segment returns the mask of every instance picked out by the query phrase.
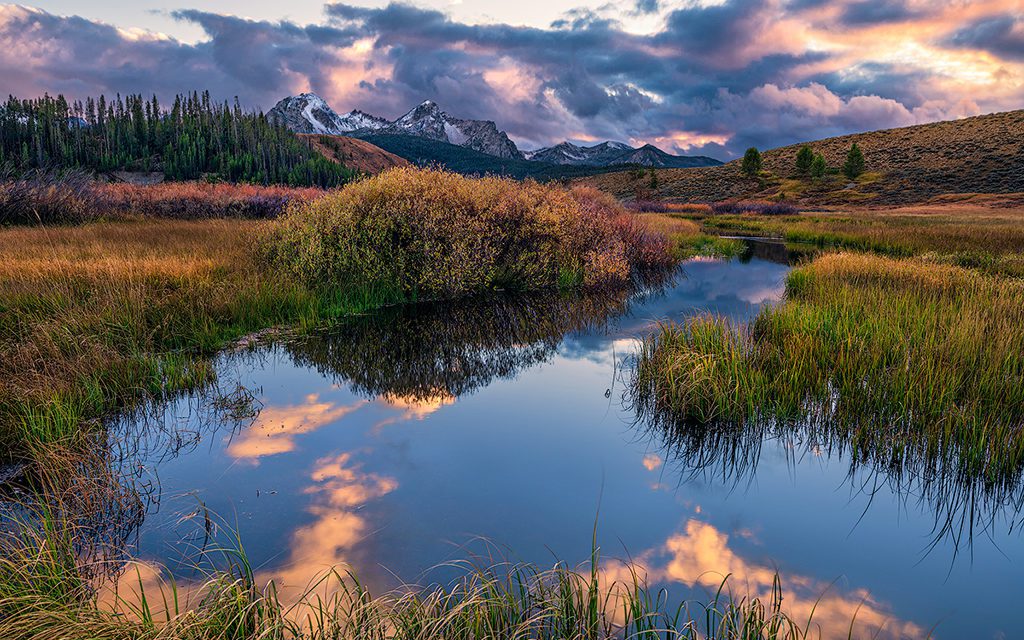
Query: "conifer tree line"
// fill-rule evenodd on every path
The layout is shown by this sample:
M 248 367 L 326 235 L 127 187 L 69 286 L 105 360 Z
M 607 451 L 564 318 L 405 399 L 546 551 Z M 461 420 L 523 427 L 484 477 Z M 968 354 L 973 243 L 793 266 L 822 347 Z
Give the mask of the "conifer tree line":
M 233 105 L 212 101 L 208 92 L 176 95 L 170 110 L 163 107 L 155 96 L 147 100 L 141 95 L 90 98 L 70 103 L 62 95 L 22 101 L 12 96 L 0 107 L 0 166 L 12 167 L 16 174 L 35 169 L 77 168 L 101 172 L 118 170 L 163 171 L 168 180 L 190 180 L 211 176 L 233 182 L 333 187 L 352 179 L 354 172 L 322 156 L 306 142 L 283 127 L 272 123 L 261 113 L 242 110 L 237 98 Z

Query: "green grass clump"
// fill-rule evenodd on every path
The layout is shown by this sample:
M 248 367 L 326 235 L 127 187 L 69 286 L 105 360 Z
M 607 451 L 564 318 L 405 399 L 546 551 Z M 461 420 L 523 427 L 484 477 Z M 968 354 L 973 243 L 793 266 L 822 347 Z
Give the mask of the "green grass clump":
M 207 357 L 246 333 L 288 323 L 306 327 L 395 301 L 391 292 L 362 287 L 318 291 L 267 271 L 255 261 L 250 245 L 257 223 L 239 220 L 182 221 L 148 220 L 89 224 L 77 227 L 10 228 L 0 231 L 0 252 L 6 258 L 0 266 L 0 450 L 6 455 L 26 455 L 36 444 L 74 441 L 89 432 L 90 422 L 143 398 L 154 398 L 211 381 L 213 373 Z
M 635 218 L 611 197 L 587 188 L 564 189 L 555 186 L 497 178 L 474 179 L 443 171 L 399 167 L 293 209 L 281 219 L 269 225 L 260 244 L 265 260 L 310 287 L 347 287 L 360 283 L 395 292 L 408 298 L 447 298 L 496 289 L 537 290 L 582 285 L 588 287 L 626 283 L 640 270 L 672 263 L 665 240 L 636 223 Z
M 644 344 L 636 377 L 636 392 L 641 405 L 698 423 L 721 422 L 753 426 L 759 423 L 804 425 L 847 448 L 855 458 L 897 467 L 917 461 L 995 483 L 1013 478 L 1024 462 L 1024 283 L 1018 281 L 918 260 L 899 260 L 867 255 L 831 254 L 791 272 L 784 303 L 764 309 L 749 327 L 735 327 L 720 318 L 700 317 L 679 325 L 666 325 Z

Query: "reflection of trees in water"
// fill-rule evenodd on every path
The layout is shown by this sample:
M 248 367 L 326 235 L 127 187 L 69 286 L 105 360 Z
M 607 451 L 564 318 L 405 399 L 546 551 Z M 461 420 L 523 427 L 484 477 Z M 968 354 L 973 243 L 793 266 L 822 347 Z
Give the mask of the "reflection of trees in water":
M 315 367 L 320 373 L 348 383 L 357 392 L 368 396 L 394 396 L 421 401 L 442 397 L 455 397 L 474 392 L 496 380 L 511 377 L 521 370 L 549 359 L 568 332 L 599 328 L 610 318 L 625 312 L 633 292 L 622 290 L 582 295 L 499 295 L 453 302 L 409 305 L 391 308 L 348 321 L 329 332 L 308 336 L 285 345 L 298 365 Z
M 934 519 L 927 551 L 949 543 L 954 558 L 961 549 L 970 549 L 975 536 L 1009 532 L 1024 525 L 1021 515 L 1024 510 L 1024 469 L 997 480 L 969 473 L 955 463 L 956 456 L 913 448 L 866 449 L 857 440 L 855 431 L 838 428 L 817 416 L 810 416 L 802 422 L 757 421 L 699 423 L 679 420 L 670 412 L 658 407 L 653 399 L 634 383 L 629 399 L 635 410 L 638 427 L 659 446 L 666 461 L 675 466 L 683 480 L 701 478 L 735 486 L 753 481 L 765 447 L 773 446 L 781 450 L 793 466 L 807 456 L 849 461 L 847 483 L 853 492 L 866 498 L 865 514 L 875 498 L 883 492 L 894 494 L 903 508 L 913 506 Z
M 761 239 L 745 238 L 744 243 L 744 250 L 739 256 L 740 262 L 747 263 L 753 259 L 757 259 L 783 265 L 794 265 L 811 255 L 817 250 L 813 247 L 794 244 L 775 239 Z

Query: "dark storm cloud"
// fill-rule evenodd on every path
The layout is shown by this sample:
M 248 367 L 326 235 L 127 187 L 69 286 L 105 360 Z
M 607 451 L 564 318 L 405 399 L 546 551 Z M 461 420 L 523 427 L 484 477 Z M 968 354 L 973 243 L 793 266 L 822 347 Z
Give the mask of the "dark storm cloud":
M 1000 57 L 1018 60 L 1024 60 L 1024 13 L 1015 15 L 1006 15 L 978 21 L 963 27 L 952 34 L 947 41 L 950 46 L 988 51 Z
M 846 25 L 862 25 L 895 22 L 909 20 L 919 16 L 920 12 L 912 9 L 902 0 L 861 0 L 846 6 L 842 14 L 841 22 Z
M 941 117 L 953 112 L 945 107 L 974 96 L 947 96 L 938 73 L 924 67 L 837 58 L 840 48 L 806 48 L 803 30 L 816 28 L 819 41 L 838 31 L 846 37 L 877 24 L 917 19 L 927 4 L 890 0 L 842 2 L 829 0 L 732 0 L 709 6 L 690 4 L 670 10 L 658 0 L 636 0 L 616 14 L 615 5 L 570 11 L 547 28 L 460 22 L 439 11 L 395 3 L 376 9 L 342 4 L 326 5 L 327 23 L 303 26 L 287 21 L 258 21 L 196 10 L 173 11 L 175 18 L 201 26 L 207 37 L 194 45 L 144 32 L 132 33 L 77 17 L 63 17 L 11 5 L 0 7 L 0 90 L 25 95 L 62 92 L 76 97 L 101 92 L 154 92 L 163 97 L 173 92 L 209 88 L 219 99 L 238 95 L 246 104 L 267 108 L 284 95 L 309 88 L 328 97 L 340 111 L 357 108 L 394 118 L 424 99 L 433 99 L 457 116 L 494 120 L 525 146 L 549 144 L 566 137 L 656 141 L 665 148 L 733 157 L 751 144 L 766 147 L 856 130 L 908 124 L 921 117 Z M 1007 14 L 951 27 L 937 47 L 985 49 L 1004 60 L 1024 60 L 1020 17 Z M 618 21 L 658 15 L 663 23 L 652 33 L 634 34 Z M 814 25 L 802 16 L 827 16 L 828 24 Z

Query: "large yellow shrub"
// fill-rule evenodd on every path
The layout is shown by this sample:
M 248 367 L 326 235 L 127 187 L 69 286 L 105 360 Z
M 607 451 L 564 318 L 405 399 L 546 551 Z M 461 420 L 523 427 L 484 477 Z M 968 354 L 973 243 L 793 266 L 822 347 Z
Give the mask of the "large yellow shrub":
M 354 184 L 309 203 L 293 207 L 285 216 L 270 224 L 261 242 L 264 257 L 307 283 L 320 286 L 357 285 L 388 289 L 406 296 L 445 297 L 498 288 L 529 290 L 571 286 L 599 286 L 625 283 L 640 269 L 668 264 L 670 258 L 664 238 L 646 231 L 612 198 L 587 187 L 571 189 L 500 178 L 468 178 L 446 171 L 398 168 Z

